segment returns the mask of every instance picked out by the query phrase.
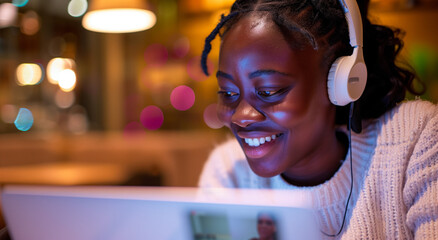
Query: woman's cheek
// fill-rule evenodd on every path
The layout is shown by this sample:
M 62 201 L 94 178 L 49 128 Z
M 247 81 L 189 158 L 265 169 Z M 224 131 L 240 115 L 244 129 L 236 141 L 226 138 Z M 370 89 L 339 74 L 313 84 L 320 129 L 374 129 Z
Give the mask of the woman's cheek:
M 267 110 L 264 112 L 268 113 L 270 119 L 280 125 L 284 127 L 290 126 L 291 125 L 295 125 L 302 117 L 303 113 L 301 110 L 287 104 L 278 104 L 280 105 L 272 106 L 270 110 Z

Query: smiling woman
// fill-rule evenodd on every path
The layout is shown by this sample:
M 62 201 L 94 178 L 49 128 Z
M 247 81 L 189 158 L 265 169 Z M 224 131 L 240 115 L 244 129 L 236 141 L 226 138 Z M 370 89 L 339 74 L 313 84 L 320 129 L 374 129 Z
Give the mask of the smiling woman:
M 282 173 L 290 179 L 300 179 L 303 183 L 312 180 L 321 183 L 333 174 L 339 166 L 339 159 L 345 159 L 346 147 L 336 141 L 334 126 L 335 107 L 329 103 L 325 84 L 326 78 L 325 71 L 314 71 L 319 68 L 322 57 L 322 51 L 316 51 L 310 46 L 299 50 L 291 49 L 288 42 L 276 28 L 273 22 L 261 13 L 255 13 L 242 18 L 224 37 L 221 49 L 218 77 L 220 106 L 218 112 L 219 117 L 232 131 L 243 148 L 250 166 L 255 173 L 264 177 L 272 177 Z M 266 137 L 272 140 L 260 145 Z M 253 146 L 244 143 L 253 141 Z M 326 174 L 327 169 L 330 173 Z
M 415 74 L 395 64 L 395 60 L 402 46 L 402 42 L 395 31 L 383 26 L 372 24 L 367 17 L 368 1 L 357 0 L 360 11 L 351 7 L 356 1 L 252 1 L 238 0 L 233 4 L 229 15 L 222 17 L 220 22 L 207 38 L 201 63 L 208 75 L 206 63 L 212 40 L 219 34 L 221 41 L 218 70 L 216 74 L 219 87 L 217 113 L 220 120 L 231 130 L 236 138 L 217 147 L 211 154 L 198 184 L 202 187 L 260 188 L 302 190 L 314 199 L 314 207 L 320 216 L 322 231 L 328 237 L 341 237 L 345 239 L 353 239 L 416 238 L 432 239 L 437 237 L 438 223 L 438 206 L 434 194 L 438 189 L 438 108 L 429 102 L 417 101 L 401 103 L 407 91 L 418 94 L 413 85 Z M 368 75 L 363 73 L 364 67 L 351 67 L 346 80 L 348 89 L 353 88 L 361 80 L 354 76 L 355 72 L 361 72 L 367 83 L 362 96 L 352 105 L 342 106 L 330 94 L 330 80 L 341 63 L 342 56 L 353 58 L 353 65 L 367 63 Z

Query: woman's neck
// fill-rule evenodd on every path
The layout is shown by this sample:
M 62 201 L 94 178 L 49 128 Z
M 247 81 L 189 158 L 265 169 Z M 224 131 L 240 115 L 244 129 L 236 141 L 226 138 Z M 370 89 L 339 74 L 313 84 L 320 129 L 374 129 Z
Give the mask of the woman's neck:
M 345 133 L 338 131 L 333 135 L 333 140 L 328 142 L 330 144 L 324 144 L 319 151 L 325 153 L 324 155 L 320 154 L 314 156 L 303 165 L 297 168 L 293 168 L 289 171 L 282 173 L 281 175 L 284 180 L 289 183 L 296 186 L 315 186 L 325 182 L 333 177 L 342 165 L 348 151 L 348 138 Z

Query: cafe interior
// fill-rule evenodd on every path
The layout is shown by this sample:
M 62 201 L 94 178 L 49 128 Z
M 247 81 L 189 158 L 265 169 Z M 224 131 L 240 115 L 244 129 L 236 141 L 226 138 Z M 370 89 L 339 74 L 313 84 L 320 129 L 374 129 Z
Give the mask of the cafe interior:
M 60 185 L 64 186 L 93 185 L 195 187 L 205 161 L 214 147 L 232 136 L 216 117 L 217 86 L 215 76 L 205 76 L 200 69 L 200 58 L 205 38 L 218 22 L 221 14 L 226 14 L 233 1 L 229 0 L 0 0 L 0 189 L 8 184 L 31 185 Z M 370 0 L 370 19 L 374 22 L 403 30 L 405 46 L 399 60 L 410 65 L 427 88 L 423 95 L 407 97 L 426 99 L 436 103 L 438 99 L 438 31 L 435 25 L 438 21 L 438 0 Z M 211 73 L 216 71 L 220 40 L 216 38 L 207 63 Z M 102 10 L 115 15 L 107 17 Z M 0 229 L 5 223 L 0 219 Z

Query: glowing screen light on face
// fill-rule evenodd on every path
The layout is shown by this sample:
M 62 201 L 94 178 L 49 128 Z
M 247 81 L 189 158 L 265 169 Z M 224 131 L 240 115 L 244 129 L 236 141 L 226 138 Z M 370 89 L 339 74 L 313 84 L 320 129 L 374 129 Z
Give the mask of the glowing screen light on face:
M 22 7 L 26 5 L 27 4 L 29 0 L 12 0 L 12 4 L 18 7 Z
M 87 0 L 71 0 L 68 5 L 68 14 L 74 17 L 79 17 L 83 15 L 86 11 L 88 7 L 88 3 Z
M 33 116 L 31 111 L 26 108 L 20 108 L 17 116 L 14 122 L 14 124 L 18 130 L 23 131 L 28 131 L 32 126 L 34 121 Z
M 170 98 L 171 103 L 174 108 L 178 110 L 183 111 L 190 109 L 193 105 L 195 101 L 195 94 L 193 90 L 189 87 L 184 85 L 183 85 L 176 87 L 172 92 Z
M 211 104 L 205 108 L 203 115 L 204 121 L 208 127 L 212 128 L 213 129 L 218 129 L 223 127 L 224 125 L 219 119 L 217 115 L 217 104 Z
M 40 83 L 42 81 L 43 77 L 43 73 L 42 69 L 39 64 L 23 63 L 25 64 L 20 64 L 17 68 L 16 72 L 17 82 L 20 86 L 31 85 L 36 85 Z
M 143 109 L 140 116 L 140 120 L 142 124 L 146 129 L 151 130 L 155 130 L 159 129 L 162 125 L 164 121 L 164 115 L 162 111 L 159 107 L 151 105 Z

